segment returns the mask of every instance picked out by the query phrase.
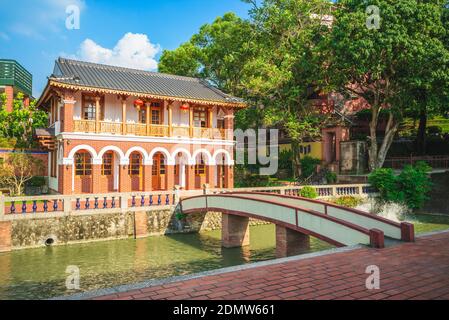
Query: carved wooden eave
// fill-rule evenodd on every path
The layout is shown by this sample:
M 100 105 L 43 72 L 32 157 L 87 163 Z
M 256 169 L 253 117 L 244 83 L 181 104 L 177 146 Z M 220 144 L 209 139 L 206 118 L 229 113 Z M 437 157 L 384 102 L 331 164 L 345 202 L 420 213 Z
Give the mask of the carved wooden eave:
M 54 151 L 57 149 L 56 144 L 56 138 L 53 136 L 36 136 L 36 138 L 41 149 L 47 151 Z
M 192 104 L 208 105 L 213 106 L 221 106 L 231 108 L 238 108 L 238 109 L 247 107 L 247 104 L 243 102 L 228 102 L 218 101 L 202 100 L 194 99 L 187 97 L 180 97 L 166 96 L 136 92 L 100 88 L 92 87 L 70 84 L 62 83 L 54 80 L 50 80 L 47 88 L 56 88 L 68 90 L 72 90 L 104 94 L 112 94 L 122 96 L 136 96 L 145 99 L 170 100 L 174 102 L 184 102 Z M 43 95 L 46 93 L 45 90 Z

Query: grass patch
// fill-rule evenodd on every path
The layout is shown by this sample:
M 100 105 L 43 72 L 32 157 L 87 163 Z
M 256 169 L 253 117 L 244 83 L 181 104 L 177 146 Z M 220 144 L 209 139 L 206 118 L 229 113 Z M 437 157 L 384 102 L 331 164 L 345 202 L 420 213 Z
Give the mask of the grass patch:
M 414 215 L 408 215 L 406 218 L 407 221 L 415 225 L 415 230 L 416 234 L 420 234 L 439 231 L 448 230 L 449 228 L 449 216 L 439 216 L 433 215 L 418 214 Z

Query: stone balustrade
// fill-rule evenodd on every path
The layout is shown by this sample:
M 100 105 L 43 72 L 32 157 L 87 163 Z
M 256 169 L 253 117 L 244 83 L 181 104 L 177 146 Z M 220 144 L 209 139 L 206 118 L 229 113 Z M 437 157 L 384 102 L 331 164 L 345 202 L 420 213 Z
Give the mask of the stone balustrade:
M 22 219 L 31 218 L 38 216 L 61 216 L 81 214 L 110 213 L 114 213 L 140 211 L 146 211 L 156 209 L 163 207 L 173 207 L 177 205 L 180 198 L 190 197 L 202 194 L 213 194 L 237 192 L 262 192 L 293 196 L 299 196 L 303 186 L 268 187 L 252 188 L 222 189 L 209 189 L 206 184 L 203 190 L 181 191 L 178 186 L 172 191 L 95 194 L 67 195 L 56 195 L 21 197 L 6 197 L 0 194 L 0 220 L 5 219 L 11 219 L 12 216 Z M 316 189 L 320 199 L 347 196 L 367 197 L 375 193 L 373 188 L 368 185 L 361 184 L 359 185 L 334 185 L 312 186 Z

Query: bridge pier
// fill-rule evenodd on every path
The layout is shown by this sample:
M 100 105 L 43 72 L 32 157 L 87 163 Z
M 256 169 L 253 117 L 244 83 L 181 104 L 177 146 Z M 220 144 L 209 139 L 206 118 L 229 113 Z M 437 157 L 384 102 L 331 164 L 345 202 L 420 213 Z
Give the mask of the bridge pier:
M 222 214 L 222 246 L 226 248 L 231 248 L 247 246 L 250 244 L 249 217 L 242 217 L 234 215 Z
M 310 236 L 278 225 L 276 225 L 276 254 L 277 258 L 282 258 L 290 256 L 298 255 L 309 249 L 310 249 Z

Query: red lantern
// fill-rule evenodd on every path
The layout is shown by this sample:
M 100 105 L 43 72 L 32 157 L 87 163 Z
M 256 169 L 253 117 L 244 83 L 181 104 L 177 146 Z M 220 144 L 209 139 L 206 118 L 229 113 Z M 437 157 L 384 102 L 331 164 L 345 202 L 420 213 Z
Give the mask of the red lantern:
M 188 103 L 182 103 L 180 107 L 181 111 L 185 112 L 189 111 L 190 107 Z
M 145 105 L 143 104 L 145 104 L 143 100 L 139 99 L 138 99 L 134 101 L 134 106 L 139 110 L 141 110 L 139 109 Z

